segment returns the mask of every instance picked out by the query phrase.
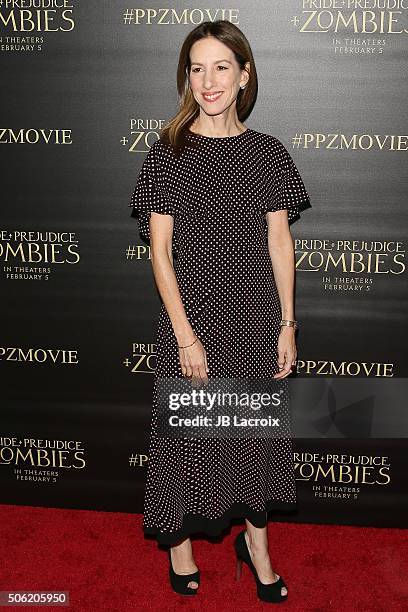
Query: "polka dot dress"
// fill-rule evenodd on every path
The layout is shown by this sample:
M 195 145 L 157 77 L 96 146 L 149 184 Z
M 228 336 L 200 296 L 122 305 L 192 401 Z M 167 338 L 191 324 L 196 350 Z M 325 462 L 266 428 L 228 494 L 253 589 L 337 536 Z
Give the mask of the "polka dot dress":
M 239 135 L 227 137 L 207 137 L 188 131 L 185 137 L 187 145 L 179 159 L 174 155 L 171 146 L 159 140 L 154 143 L 145 159 L 131 199 L 132 216 L 138 220 L 140 236 L 149 242 L 149 219 L 151 210 L 174 218 L 173 236 L 174 268 L 187 317 L 206 350 L 210 377 L 268 379 L 280 370 L 277 365 L 277 346 L 281 316 L 280 303 L 268 247 L 266 213 L 287 208 L 289 223 L 299 218 L 301 210 L 310 207 L 309 197 L 298 171 L 288 151 L 276 137 L 247 128 Z M 155 536 L 160 544 L 172 545 L 194 533 L 219 535 L 232 518 L 248 518 L 257 528 L 267 525 L 267 512 L 290 510 L 296 508 L 296 492 L 291 439 L 244 437 L 238 439 L 212 438 L 168 438 L 157 435 L 157 389 L 160 378 L 182 377 L 176 338 L 164 304 L 161 308 L 157 336 L 157 365 L 154 384 L 149 459 L 144 505 L 144 532 Z

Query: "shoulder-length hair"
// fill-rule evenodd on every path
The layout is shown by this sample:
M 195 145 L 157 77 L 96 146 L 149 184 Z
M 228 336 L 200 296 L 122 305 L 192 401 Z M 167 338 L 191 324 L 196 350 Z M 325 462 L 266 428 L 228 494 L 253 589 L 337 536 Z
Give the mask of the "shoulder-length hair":
M 186 133 L 198 115 L 200 108 L 192 93 L 189 82 L 189 75 L 191 67 L 190 56 L 190 49 L 196 41 L 211 36 L 223 43 L 233 51 L 235 58 L 241 69 L 247 70 L 245 65 L 248 61 L 250 66 L 248 81 L 245 88 L 239 90 L 236 103 L 237 114 L 240 121 L 244 121 L 250 113 L 255 102 L 258 86 L 257 75 L 252 51 L 249 43 L 245 36 L 239 28 L 227 20 L 218 20 L 214 22 L 207 21 L 200 24 L 189 33 L 184 41 L 180 52 L 177 71 L 177 87 L 179 99 L 179 109 L 177 113 L 160 131 L 160 140 L 171 145 L 177 153 L 184 148 Z

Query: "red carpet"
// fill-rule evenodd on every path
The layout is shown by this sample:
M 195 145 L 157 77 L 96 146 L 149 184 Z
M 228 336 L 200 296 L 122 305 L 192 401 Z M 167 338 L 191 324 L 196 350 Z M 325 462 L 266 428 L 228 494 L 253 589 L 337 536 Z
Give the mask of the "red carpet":
M 75 612 L 126 612 L 130 610 L 249 611 L 255 609 L 277 609 L 276 605 L 258 602 L 253 577 L 245 565 L 240 583 L 235 582 L 235 562 L 231 540 L 241 527 L 234 524 L 221 542 L 212 543 L 202 539 L 193 540 L 196 561 L 202 572 L 202 582 L 199 595 L 188 598 L 173 593 L 167 579 L 167 556 L 153 540 L 144 539 L 141 530 L 141 515 L 0 505 L 1 553 L 0 590 L 64 590 L 70 593 L 70 607 L 10 607 L 9 610 L 69 610 Z M 408 610 L 408 536 L 405 530 L 279 523 L 270 522 L 268 527 L 271 557 L 275 571 L 283 576 L 288 585 L 289 599 L 278 606 L 279 610 L 303 612 L 308 611 L 385 611 Z

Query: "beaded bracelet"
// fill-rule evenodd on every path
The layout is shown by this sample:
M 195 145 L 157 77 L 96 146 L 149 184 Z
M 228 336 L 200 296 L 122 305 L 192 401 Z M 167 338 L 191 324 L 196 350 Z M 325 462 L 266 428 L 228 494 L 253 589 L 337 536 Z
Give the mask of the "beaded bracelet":
M 192 346 L 198 339 L 198 337 L 196 337 L 196 339 L 189 345 L 183 346 L 179 346 L 178 344 L 178 348 L 186 348 Z
M 287 326 L 294 327 L 295 330 L 298 329 L 298 324 L 297 320 L 286 320 L 282 319 L 280 323 L 281 328 L 282 327 Z

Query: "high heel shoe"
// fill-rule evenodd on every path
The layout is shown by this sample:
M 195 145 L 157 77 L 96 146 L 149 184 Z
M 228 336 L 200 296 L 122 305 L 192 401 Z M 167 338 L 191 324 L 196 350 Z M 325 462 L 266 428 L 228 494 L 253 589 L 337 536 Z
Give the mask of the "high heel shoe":
M 265 584 L 260 581 L 255 567 L 250 556 L 245 537 L 245 530 L 242 530 L 236 537 L 234 541 L 234 546 L 236 553 L 236 580 L 239 580 L 242 572 L 242 562 L 245 562 L 249 567 L 255 578 L 258 596 L 262 601 L 276 603 L 280 603 L 286 600 L 289 594 L 284 595 L 280 594 L 283 587 L 287 588 L 287 587 L 281 575 L 278 580 L 273 583 Z
M 170 548 L 168 549 L 169 565 L 169 572 L 170 582 L 172 587 L 174 591 L 180 594 L 187 595 L 194 595 L 198 592 L 198 587 L 195 588 L 187 586 L 191 580 L 199 584 L 200 582 L 200 569 L 193 573 L 185 575 L 177 574 L 174 570 L 172 565 Z

